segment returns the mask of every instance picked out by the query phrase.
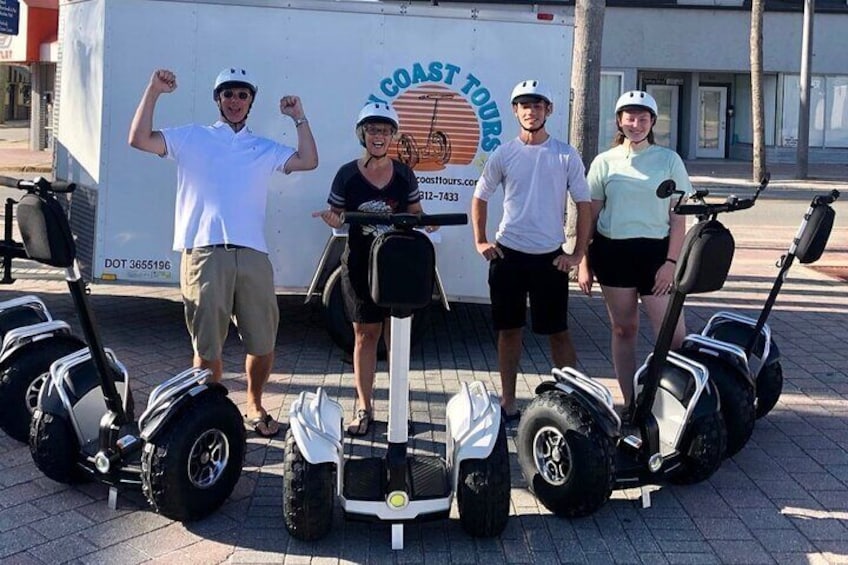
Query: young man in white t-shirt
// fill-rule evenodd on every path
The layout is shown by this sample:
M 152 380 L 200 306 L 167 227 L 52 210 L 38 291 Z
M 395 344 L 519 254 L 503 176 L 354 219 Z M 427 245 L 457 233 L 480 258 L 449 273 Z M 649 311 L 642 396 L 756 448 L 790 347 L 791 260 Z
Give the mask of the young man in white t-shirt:
M 175 160 L 179 169 L 175 215 L 174 249 L 182 252 L 181 283 L 186 319 L 194 350 L 194 366 L 211 369 L 214 381 L 220 381 L 223 372 L 222 351 L 230 320 L 235 322 L 247 351 L 245 366 L 248 386 L 246 422 L 262 437 L 274 437 L 281 428 L 262 405 L 262 393 L 272 368 L 279 316 L 270 261 L 264 235 L 268 184 L 273 171 L 290 172 L 315 169 L 318 162 L 316 146 L 300 100 L 297 96 L 284 96 L 279 101 L 280 113 L 293 118 L 299 143 L 296 149 L 254 135 L 246 125 L 246 120 L 258 91 L 257 83 L 246 70 L 235 67 L 221 70 L 213 85 L 213 98 L 220 114 L 218 122 L 208 127 L 195 124 L 153 131 L 152 118 L 159 95 L 173 92 L 177 86 L 175 74 L 168 70 L 155 70 L 140 101 L 130 128 L 129 143 L 135 148 Z
M 526 80 L 515 86 L 510 100 L 520 127 L 519 136 L 497 148 L 486 164 L 475 189 L 471 210 L 476 249 L 489 263 L 489 281 L 493 323 L 498 335 L 498 359 L 503 391 L 501 405 L 506 422 L 516 422 L 521 416 L 515 404 L 516 381 L 522 346 L 522 329 L 525 324 L 527 299 L 529 295 L 533 331 L 549 336 L 553 362 L 558 367 L 576 365 L 576 355 L 568 330 L 568 274 L 570 269 L 580 263 L 588 245 L 591 226 L 590 195 L 581 158 L 572 146 L 550 136 L 544 126 L 553 109 L 552 96 L 538 80 Z M 490 243 L 486 236 L 487 203 L 500 185 L 504 190 L 504 213 L 496 232 L 495 243 Z M 564 253 L 564 223 L 568 193 L 577 205 L 577 236 L 573 254 Z

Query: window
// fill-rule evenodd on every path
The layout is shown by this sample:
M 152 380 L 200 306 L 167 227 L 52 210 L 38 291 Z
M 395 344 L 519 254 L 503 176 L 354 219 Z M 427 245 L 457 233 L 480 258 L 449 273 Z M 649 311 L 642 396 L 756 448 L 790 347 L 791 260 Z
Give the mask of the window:
M 622 93 L 623 73 L 609 73 L 601 72 L 599 116 L 599 130 L 598 151 L 599 153 L 610 147 L 616 133 L 617 129 L 614 112 L 617 99 Z
M 811 79 L 809 106 L 810 110 L 809 127 L 809 147 L 834 147 L 843 148 L 848 147 L 848 76 L 828 76 L 814 75 Z M 783 79 L 783 100 L 782 123 L 780 131 L 780 143 L 785 146 L 797 146 L 800 105 L 800 75 L 785 75 Z

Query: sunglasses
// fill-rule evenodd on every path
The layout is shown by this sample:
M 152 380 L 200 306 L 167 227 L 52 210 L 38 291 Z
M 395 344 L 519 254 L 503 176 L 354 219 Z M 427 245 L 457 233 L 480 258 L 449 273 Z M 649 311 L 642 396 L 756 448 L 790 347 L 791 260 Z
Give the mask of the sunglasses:
M 384 126 L 366 125 L 364 129 L 366 133 L 370 135 L 374 135 L 391 136 L 394 132 L 393 128 L 388 126 Z
M 236 97 L 241 100 L 247 100 L 250 96 L 250 92 L 243 91 L 235 92 L 231 90 L 225 90 L 221 92 L 221 96 L 226 99 L 229 99 L 235 96 Z

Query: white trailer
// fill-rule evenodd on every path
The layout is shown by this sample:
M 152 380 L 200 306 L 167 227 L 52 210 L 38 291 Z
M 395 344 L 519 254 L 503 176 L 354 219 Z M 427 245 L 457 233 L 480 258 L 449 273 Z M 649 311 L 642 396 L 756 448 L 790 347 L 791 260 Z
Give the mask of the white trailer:
M 128 128 L 143 89 L 155 68 L 167 68 L 176 72 L 179 88 L 159 100 L 153 127 L 215 122 L 218 113 L 212 100 L 212 82 L 220 68 L 230 65 L 247 67 L 259 80 L 259 92 L 248 122 L 254 133 L 296 146 L 296 132 L 290 119 L 280 115 L 276 101 L 284 94 L 300 95 L 318 145 L 320 164 L 316 171 L 274 177 L 269 195 L 266 231 L 278 293 L 320 292 L 338 261 L 337 244 L 327 246 L 329 229 L 310 212 L 323 208 L 337 167 L 361 154 L 353 124 L 361 106 L 369 100 L 387 100 L 400 113 L 401 127 L 392 152 L 414 167 L 428 213 L 468 212 L 475 183 L 489 154 L 500 144 L 518 134 L 509 99 L 512 86 L 521 79 L 539 78 L 551 85 L 556 102 L 548 127 L 557 137 L 567 138 L 573 28 L 567 9 L 532 5 L 472 3 L 447 6 L 413 2 L 270 0 L 63 0 L 60 6 L 60 48 L 56 176 L 79 184 L 69 208 L 84 274 L 92 282 L 177 284 L 179 275 L 179 255 L 171 250 L 176 182 L 175 163 L 131 149 L 127 143 Z M 487 301 L 486 264 L 476 253 L 469 227 L 442 229 L 437 250 L 444 300 Z M 493 233 L 501 201 L 491 202 L 489 228 Z

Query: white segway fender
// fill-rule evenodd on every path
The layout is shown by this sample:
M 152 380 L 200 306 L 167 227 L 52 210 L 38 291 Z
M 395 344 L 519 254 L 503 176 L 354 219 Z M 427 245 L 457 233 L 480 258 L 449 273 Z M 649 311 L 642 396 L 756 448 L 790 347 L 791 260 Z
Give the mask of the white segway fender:
M 684 355 L 692 351 L 722 359 L 738 370 L 753 387 L 755 380 L 754 373 L 751 372 L 747 358 L 743 349 L 739 346 L 735 344 L 719 340 L 708 336 L 697 334 L 690 334 L 684 338 L 680 353 Z
M 544 381 L 534 391 L 539 395 L 550 390 L 555 390 L 578 399 L 586 408 L 596 416 L 596 423 L 611 437 L 617 437 L 620 433 L 622 421 L 620 417 L 614 408 L 614 399 L 609 389 L 601 383 L 570 367 L 552 369 L 553 381 Z
M 728 311 L 720 311 L 713 315 L 702 330 L 700 335 L 716 338 L 719 334 L 722 340 L 731 342 L 737 345 L 745 347 L 751 335 L 757 324 L 757 320 L 751 317 Z M 760 332 L 761 338 L 748 358 L 749 367 L 751 375 L 758 375 L 771 353 L 772 343 L 772 334 L 769 326 L 766 322 Z M 724 331 L 726 326 L 730 326 L 728 334 Z
M 329 398 L 323 388 L 319 387 L 315 393 L 302 392 L 290 407 L 289 416 L 290 429 L 299 449 L 303 456 L 310 464 L 333 463 L 341 469 L 343 450 L 343 440 L 342 431 L 343 409 L 339 403 Z
M 708 387 L 709 371 L 704 365 L 672 351 L 668 354 L 666 366 L 651 410 L 659 424 L 660 440 L 663 459 L 678 451 L 687 423 L 691 421 L 702 395 L 711 393 Z M 649 355 L 634 377 L 634 392 L 638 395 L 642 388 L 641 379 L 647 372 L 651 356 Z M 720 400 L 716 397 L 713 409 L 718 409 Z
M 2 349 L 0 349 L 0 363 L 2 363 L 11 357 L 17 351 L 28 344 L 61 335 L 66 336 L 71 336 L 71 331 L 70 327 L 66 322 L 57 320 L 51 320 L 9 330 L 3 338 Z M 80 347 L 82 348 L 86 345 L 80 340 L 74 339 L 82 344 Z
M 461 462 L 467 459 L 484 459 L 490 455 L 498 438 L 501 422 L 501 412 L 498 397 L 487 390 L 485 384 L 480 381 L 475 381 L 470 384 L 463 382 L 460 392 L 452 397 L 447 405 L 446 412 L 447 439 L 448 443 L 446 452 L 448 467 L 451 471 L 455 485 L 457 471 Z
M 226 395 L 226 388 L 217 383 L 208 382 L 212 372 L 208 369 L 190 368 L 172 377 L 156 387 L 149 396 L 146 408 L 138 420 L 138 424 L 141 438 L 147 442 L 154 441 L 158 433 L 165 428 L 165 424 L 181 412 L 181 408 L 188 400 L 208 391 Z

